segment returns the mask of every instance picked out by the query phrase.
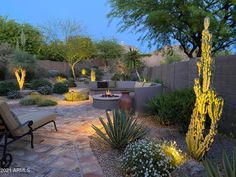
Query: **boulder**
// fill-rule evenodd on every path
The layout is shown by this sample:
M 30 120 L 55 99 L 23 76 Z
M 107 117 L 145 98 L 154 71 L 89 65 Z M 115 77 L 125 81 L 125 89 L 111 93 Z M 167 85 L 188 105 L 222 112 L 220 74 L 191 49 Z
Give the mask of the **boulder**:
M 201 163 L 192 159 L 191 159 L 187 161 L 186 162 L 171 173 L 171 177 L 181 177 L 185 176 L 192 177 L 205 177 L 206 175 L 204 167 Z

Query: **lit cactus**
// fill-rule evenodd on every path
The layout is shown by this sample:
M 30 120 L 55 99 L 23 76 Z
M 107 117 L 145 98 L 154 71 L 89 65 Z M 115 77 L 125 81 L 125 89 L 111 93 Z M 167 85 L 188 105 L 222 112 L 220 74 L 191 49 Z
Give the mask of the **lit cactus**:
M 19 87 L 20 90 L 23 90 L 24 85 L 25 81 L 26 74 L 26 70 L 21 67 L 20 67 L 16 69 L 15 72 L 15 76 L 17 80 Z
M 91 81 L 96 81 L 96 72 L 93 70 L 91 70 Z
M 188 131 L 186 135 L 186 141 L 189 152 L 193 158 L 197 160 L 201 160 L 212 144 L 215 136 L 217 132 L 217 125 L 222 113 L 224 102 L 222 98 L 217 97 L 216 92 L 212 88 L 211 84 L 212 74 L 212 66 L 213 60 L 211 57 L 211 40 L 212 36 L 209 32 L 208 29 L 210 22 L 209 18 L 205 18 L 204 23 L 204 29 L 202 33 L 202 56 L 197 64 L 198 70 L 198 75 L 199 77 L 195 79 L 194 92 L 195 90 L 196 98 L 195 107 L 192 114 L 190 123 Z M 205 128 L 205 121 L 207 114 L 211 120 L 210 129 L 206 135 Z

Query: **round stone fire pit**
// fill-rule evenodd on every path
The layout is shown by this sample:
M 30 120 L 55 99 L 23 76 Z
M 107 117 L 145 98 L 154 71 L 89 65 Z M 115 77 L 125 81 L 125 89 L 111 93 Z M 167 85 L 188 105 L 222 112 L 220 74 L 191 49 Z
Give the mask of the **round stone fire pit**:
M 97 94 L 99 95 L 94 95 L 93 98 L 93 105 L 95 108 L 104 109 L 117 109 L 119 107 L 118 102 L 119 104 L 119 100 L 121 96 L 121 94 L 117 94 L 106 96 L 108 95 L 102 94 Z

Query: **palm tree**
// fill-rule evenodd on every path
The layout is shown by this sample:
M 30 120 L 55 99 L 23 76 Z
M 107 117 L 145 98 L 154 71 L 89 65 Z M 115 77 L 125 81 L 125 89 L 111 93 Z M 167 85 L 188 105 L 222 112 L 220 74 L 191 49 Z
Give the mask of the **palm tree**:
M 138 71 L 141 67 L 142 65 L 142 61 L 140 60 L 141 58 L 146 56 L 150 56 L 150 54 L 142 54 L 138 52 L 140 51 L 130 48 L 129 47 L 129 51 L 124 55 L 125 63 L 127 67 L 131 72 L 132 74 L 133 70 L 136 74 L 139 80 L 141 80 L 140 75 L 138 72 Z

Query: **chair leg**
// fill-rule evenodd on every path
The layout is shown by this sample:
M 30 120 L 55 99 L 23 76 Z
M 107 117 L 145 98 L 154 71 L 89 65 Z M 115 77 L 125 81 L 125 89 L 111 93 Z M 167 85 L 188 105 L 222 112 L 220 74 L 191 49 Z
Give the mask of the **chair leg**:
M 33 149 L 34 148 L 33 141 L 34 139 L 33 132 L 30 133 L 31 137 L 31 148 Z
M 57 122 L 53 121 L 54 125 L 56 131 L 58 131 L 57 128 L 56 123 Z

